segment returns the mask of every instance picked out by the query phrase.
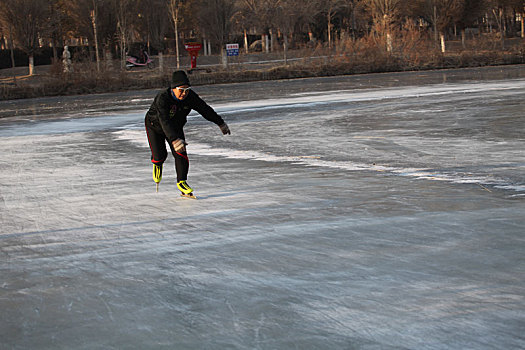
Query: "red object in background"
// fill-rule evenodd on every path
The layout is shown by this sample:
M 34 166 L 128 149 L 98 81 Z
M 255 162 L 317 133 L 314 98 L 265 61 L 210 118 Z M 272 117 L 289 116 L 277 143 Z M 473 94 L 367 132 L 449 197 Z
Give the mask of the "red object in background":
M 191 69 L 195 69 L 197 65 L 197 61 L 198 53 L 202 47 L 202 44 L 198 43 L 186 43 L 185 46 L 186 52 L 187 50 L 191 57 Z

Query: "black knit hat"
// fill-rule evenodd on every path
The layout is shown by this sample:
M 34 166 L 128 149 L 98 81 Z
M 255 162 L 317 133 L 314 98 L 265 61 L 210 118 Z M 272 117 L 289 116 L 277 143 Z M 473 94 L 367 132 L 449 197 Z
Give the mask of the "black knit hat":
M 189 80 L 185 72 L 181 70 L 173 72 L 172 77 L 171 88 L 173 88 L 184 85 L 188 85 L 189 86 L 190 84 Z

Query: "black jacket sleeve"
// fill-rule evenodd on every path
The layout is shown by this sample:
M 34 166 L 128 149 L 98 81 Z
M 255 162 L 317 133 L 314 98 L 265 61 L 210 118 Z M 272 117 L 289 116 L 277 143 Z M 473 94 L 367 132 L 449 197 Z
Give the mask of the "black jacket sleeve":
M 189 102 L 191 103 L 191 108 L 195 110 L 200 114 L 206 119 L 214 123 L 219 126 L 225 123 L 221 116 L 218 115 L 205 101 L 201 99 L 199 95 L 192 90 L 189 96 L 187 97 L 191 99 Z

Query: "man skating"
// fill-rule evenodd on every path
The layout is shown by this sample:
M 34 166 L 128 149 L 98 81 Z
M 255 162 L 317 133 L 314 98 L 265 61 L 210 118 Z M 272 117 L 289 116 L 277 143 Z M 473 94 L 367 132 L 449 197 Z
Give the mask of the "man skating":
M 167 140 L 175 160 L 175 165 L 177 176 L 177 186 L 183 196 L 194 197 L 193 190 L 187 183 L 187 177 L 189 166 L 189 161 L 186 150 L 186 144 L 183 128 L 187 120 L 187 115 L 194 109 L 206 119 L 218 125 L 224 135 L 230 134 L 230 130 L 222 118 L 191 89 L 189 79 L 184 71 L 175 71 L 172 76 L 171 87 L 157 94 L 145 118 L 145 126 L 152 155 L 151 160 L 153 164 L 153 179 L 157 185 L 157 190 L 162 177 L 162 166 L 168 155 L 165 145 L 165 140 Z

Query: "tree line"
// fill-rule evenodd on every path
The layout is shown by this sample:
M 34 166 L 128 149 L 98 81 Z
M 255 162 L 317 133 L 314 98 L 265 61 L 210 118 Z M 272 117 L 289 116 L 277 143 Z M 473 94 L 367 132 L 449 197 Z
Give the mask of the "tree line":
M 0 44 L 2 48 L 19 48 L 29 55 L 30 75 L 32 70 L 33 55 L 43 46 L 52 47 L 56 58 L 60 55 L 59 49 L 73 39 L 79 40 L 90 48 L 97 65 L 109 51 L 123 58 L 132 42 L 140 42 L 161 52 L 175 50 L 178 60 L 180 43 L 188 41 L 204 42 L 216 53 L 223 49 L 226 43 L 237 42 L 246 50 L 255 43 L 263 50 L 284 50 L 309 45 L 321 45 L 329 48 L 343 38 L 353 40 L 365 36 L 373 36 L 389 51 L 400 28 L 410 23 L 419 30 L 428 32 L 438 46 L 440 42 L 444 51 L 444 41 L 453 35 L 466 41 L 468 31 L 478 33 L 497 32 L 504 48 L 506 37 L 524 34 L 525 0 L 0 0 Z

